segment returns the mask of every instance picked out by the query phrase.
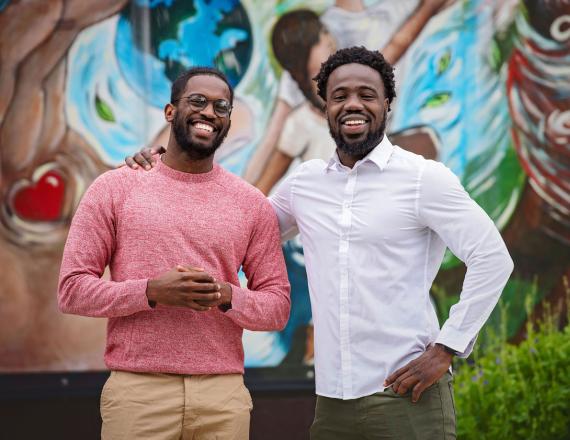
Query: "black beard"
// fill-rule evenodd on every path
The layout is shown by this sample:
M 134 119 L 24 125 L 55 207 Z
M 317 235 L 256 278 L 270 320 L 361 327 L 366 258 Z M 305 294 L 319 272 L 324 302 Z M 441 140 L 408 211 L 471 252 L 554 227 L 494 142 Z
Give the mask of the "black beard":
M 337 132 L 333 131 L 329 122 L 329 131 L 338 149 L 350 156 L 355 157 L 364 157 L 374 148 L 380 143 L 384 135 L 386 124 L 386 116 L 377 130 L 369 133 L 363 141 L 354 143 L 349 143 L 345 140 L 340 132 L 340 128 Z
M 226 129 L 218 133 L 216 137 L 213 141 L 211 147 L 204 147 L 203 145 L 193 142 L 187 132 L 187 123 L 180 117 L 176 116 L 172 126 L 174 137 L 179 146 L 191 159 L 198 160 L 204 159 L 213 155 L 223 142 L 227 136 L 230 126 L 226 127 Z

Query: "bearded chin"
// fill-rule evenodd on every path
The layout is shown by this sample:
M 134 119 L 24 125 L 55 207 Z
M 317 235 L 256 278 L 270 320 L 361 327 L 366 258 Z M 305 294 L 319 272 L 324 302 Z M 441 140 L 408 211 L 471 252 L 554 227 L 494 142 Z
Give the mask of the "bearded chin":
M 214 154 L 217 149 L 221 146 L 227 135 L 229 130 L 229 126 L 223 131 L 218 133 L 211 146 L 207 147 L 192 141 L 187 131 L 185 122 L 175 119 L 173 126 L 173 132 L 175 140 L 180 147 L 191 159 L 198 160 L 204 159 Z
M 385 117 L 379 128 L 373 132 L 369 132 L 365 139 L 360 142 L 347 142 L 340 132 L 340 130 L 334 132 L 329 123 L 329 131 L 335 142 L 338 149 L 350 156 L 359 157 L 363 157 L 367 154 L 380 143 L 384 135 L 386 125 L 386 121 Z

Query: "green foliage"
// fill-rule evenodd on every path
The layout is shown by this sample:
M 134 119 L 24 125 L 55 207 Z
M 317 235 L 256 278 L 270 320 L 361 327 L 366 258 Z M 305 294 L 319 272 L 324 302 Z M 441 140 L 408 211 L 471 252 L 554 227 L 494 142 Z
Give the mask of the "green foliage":
M 559 314 L 547 310 L 544 320 L 535 327 L 527 323 L 527 339 L 517 346 L 506 342 L 507 316 L 503 307 L 501 330 L 486 336 L 488 343 L 483 352 L 474 353 L 474 363 L 460 360 L 456 366 L 455 387 L 458 427 L 458 438 L 464 440 L 515 440 L 519 439 L 546 440 L 559 440 L 570 439 L 570 324 L 559 330 Z M 535 294 L 531 293 L 526 296 L 527 317 L 534 303 Z

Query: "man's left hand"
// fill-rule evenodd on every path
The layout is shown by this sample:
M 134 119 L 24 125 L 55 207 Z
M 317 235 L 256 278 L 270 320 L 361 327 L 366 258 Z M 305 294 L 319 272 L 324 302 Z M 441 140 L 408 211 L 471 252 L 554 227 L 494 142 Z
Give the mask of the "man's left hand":
M 408 390 L 412 389 L 412 402 L 417 402 L 423 392 L 430 386 L 440 379 L 450 367 L 453 356 L 440 344 L 436 344 L 431 346 L 419 357 L 393 373 L 384 381 L 384 386 L 391 386 L 396 393 L 403 396 Z
M 197 300 L 196 302 L 202 306 L 211 307 L 220 307 L 224 310 L 230 308 L 231 308 L 232 294 L 231 284 L 221 281 L 214 279 L 213 283 L 214 282 L 220 285 L 219 293 L 221 294 L 219 299 L 211 301 L 205 301 Z M 178 266 L 178 271 L 183 272 L 191 270 L 193 268 L 182 266 Z

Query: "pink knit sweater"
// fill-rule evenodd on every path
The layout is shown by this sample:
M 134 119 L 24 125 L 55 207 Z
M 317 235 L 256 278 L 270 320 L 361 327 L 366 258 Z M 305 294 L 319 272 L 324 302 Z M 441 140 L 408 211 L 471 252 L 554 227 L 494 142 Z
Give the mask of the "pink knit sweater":
M 218 374 L 243 372 L 242 329 L 259 330 L 279 330 L 285 326 L 290 309 L 289 286 L 282 254 L 276 217 L 266 198 L 257 190 L 217 165 L 207 174 L 190 174 L 173 170 L 158 160 L 158 165 L 149 172 L 131 170 L 126 167 L 104 173 L 93 183 L 85 194 L 74 217 L 64 251 L 59 284 L 59 306 L 63 312 L 88 316 L 109 318 L 105 359 L 108 368 L 118 370 L 188 374 Z M 187 308 L 162 306 L 150 307 L 145 293 L 148 280 L 173 268 L 178 264 L 201 267 L 218 279 L 232 283 L 232 308 L 225 313 L 216 308 L 206 312 L 197 312 Z M 248 288 L 239 287 L 238 272 L 241 266 L 248 280 Z M 111 281 L 100 279 L 107 264 L 111 272 Z

